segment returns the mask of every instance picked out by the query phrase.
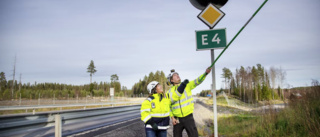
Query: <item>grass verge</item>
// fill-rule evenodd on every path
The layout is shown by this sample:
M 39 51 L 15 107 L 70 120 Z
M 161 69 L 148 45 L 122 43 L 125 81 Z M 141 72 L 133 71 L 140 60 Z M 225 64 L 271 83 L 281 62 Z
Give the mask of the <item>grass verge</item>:
M 237 137 L 241 136 L 245 137 L 249 136 L 262 137 L 270 137 L 268 136 L 277 137 L 289 136 L 292 137 L 309 137 L 320 136 L 320 99 L 319 101 L 320 94 L 320 90 L 315 90 L 307 93 L 303 99 L 291 100 L 289 106 L 279 112 L 271 111 L 262 114 L 260 113 L 235 114 L 231 115 L 220 116 L 218 120 L 218 130 L 220 136 L 233 137 Z M 211 126 L 212 135 L 214 135 L 213 131 L 213 126 Z

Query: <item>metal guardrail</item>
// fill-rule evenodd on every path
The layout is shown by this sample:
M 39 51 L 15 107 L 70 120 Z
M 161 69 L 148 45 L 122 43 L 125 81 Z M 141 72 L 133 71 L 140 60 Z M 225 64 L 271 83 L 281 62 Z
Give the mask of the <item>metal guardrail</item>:
M 72 104 L 60 105 L 62 104 L 56 105 L 49 105 L 31 106 L 0 106 L 0 111 L 15 110 L 26 110 L 27 113 L 27 110 L 32 110 L 32 113 L 35 114 L 35 109 L 48 108 L 58 108 L 75 107 L 83 107 L 84 111 L 88 106 L 102 106 L 100 107 L 111 105 L 113 107 L 114 105 L 125 104 L 133 105 L 134 104 L 140 104 L 143 102 L 139 101 L 136 101 L 132 102 L 118 102 L 104 103 L 100 103 L 82 104 Z
M 7 116 L 0 116 L 0 135 L 4 137 L 9 136 L 54 136 L 54 131 L 56 119 L 55 118 L 56 115 L 60 115 L 62 122 L 62 134 L 63 136 L 72 134 L 93 128 L 104 126 L 108 123 L 122 122 L 122 121 L 131 119 L 136 118 L 140 116 L 140 105 L 133 105 L 129 106 L 123 106 L 102 108 L 98 108 L 82 110 L 71 110 L 65 111 L 47 112 L 35 114 L 22 114 Z

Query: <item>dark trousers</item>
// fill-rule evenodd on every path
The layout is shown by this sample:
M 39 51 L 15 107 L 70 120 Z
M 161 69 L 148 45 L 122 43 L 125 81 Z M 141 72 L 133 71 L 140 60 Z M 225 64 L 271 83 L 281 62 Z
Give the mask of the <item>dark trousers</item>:
M 148 129 L 150 128 L 146 129 L 146 137 L 167 137 L 167 130 L 161 130 L 155 131 L 152 129 Z
M 184 129 L 186 129 L 188 136 L 189 137 L 198 137 L 198 133 L 195 123 L 193 116 L 193 114 L 191 114 L 187 116 L 182 118 L 177 118 L 179 119 L 179 123 L 175 125 L 174 124 L 173 133 L 174 137 L 182 137 L 182 133 Z

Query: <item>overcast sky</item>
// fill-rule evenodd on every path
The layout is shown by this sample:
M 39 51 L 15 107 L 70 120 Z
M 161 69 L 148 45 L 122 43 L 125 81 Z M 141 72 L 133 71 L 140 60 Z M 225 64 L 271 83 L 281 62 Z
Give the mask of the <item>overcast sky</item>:
M 196 51 L 195 30 L 205 30 L 209 28 L 196 17 L 201 11 L 193 7 L 188 0 L 108 0 L 23 0 L 0 0 L 0 71 L 5 72 L 7 80 L 11 80 L 13 76 L 14 59 L 16 54 L 16 80 L 22 74 L 22 83 L 36 83 L 50 82 L 79 85 L 88 84 L 90 80 L 89 73 L 86 72 L 90 61 L 94 61 L 97 71 L 93 77 L 93 81 L 100 82 L 100 81 L 109 82 L 111 74 L 117 74 L 122 85 L 130 89 L 134 84 L 151 72 L 162 70 L 167 76 L 172 68 L 176 69 L 182 79 L 193 80 L 203 73 L 211 64 L 210 50 Z M 219 90 L 223 85 L 221 76 L 223 67 L 228 67 L 234 74 L 236 68 L 254 66 L 259 63 L 267 69 L 272 66 L 283 69 L 287 72 L 285 87 L 289 84 L 294 87 L 311 85 L 311 79 L 320 80 L 320 25 L 320 0 L 269 0 L 257 15 L 242 32 L 216 63 L 216 86 Z M 231 0 L 221 9 L 226 15 L 214 28 L 226 28 L 228 43 L 264 1 L 262 0 Z M 211 87 L 212 79 L 210 74 L 203 84 L 195 89 L 194 94 Z M 214 51 L 216 58 L 222 50 L 218 49 Z

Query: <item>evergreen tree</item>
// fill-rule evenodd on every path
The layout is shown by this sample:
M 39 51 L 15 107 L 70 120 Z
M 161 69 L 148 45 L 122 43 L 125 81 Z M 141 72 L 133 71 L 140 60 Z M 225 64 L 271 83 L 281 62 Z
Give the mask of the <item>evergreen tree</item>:
M 239 96 L 239 95 L 236 85 L 235 79 L 236 78 L 232 77 L 230 85 L 231 90 L 231 94 L 238 96 Z
M 241 97 L 241 89 L 240 91 L 241 86 L 240 85 L 241 81 L 240 77 L 240 73 L 238 69 L 236 69 L 236 76 L 235 74 L 236 77 L 235 82 L 236 80 L 235 84 L 236 82 L 236 87 L 235 91 L 238 92 L 238 96 Z
M 243 99 L 245 102 L 245 95 L 246 97 L 245 92 L 245 85 L 246 81 L 245 83 L 246 77 L 246 72 L 243 66 L 241 66 L 239 71 L 241 80 L 241 85 L 240 92 L 244 93 L 242 95 L 241 97 L 240 95 L 240 99 Z
M 121 85 L 119 81 L 119 78 L 117 74 L 115 74 L 111 75 L 111 79 L 110 77 L 112 87 L 114 88 L 114 92 L 118 94 L 120 93 L 121 89 Z
M 254 65 L 252 68 L 251 74 L 252 72 L 252 77 L 254 88 L 254 92 L 255 100 L 258 101 L 259 99 L 259 90 L 258 89 L 260 88 L 259 83 L 259 78 L 257 69 L 256 69 Z
M 166 81 L 167 80 L 165 75 L 163 71 L 161 71 L 160 76 L 161 74 L 160 79 L 161 77 L 161 83 L 163 86 L 163 91 L 166 91 L 167 86 Z
M 148 78 L 148 82 L 147 80 L 148 83 L 154 80 L 154 73 L 152 72 L 150 72 Z
M 1 93 L 5 90 L 7 83 L 6 79 L 5 74 L 6 73 L 2 72 L 0 74 L 0 93 Z
M 94 69 L 96 68 L 94 64 L 94 62 L 92 59 L 87 69 L 87 72 L 90 73 L 90 83 L 92 83 L 92 75 L 98 70 Z
M 142 81 L 140 78 L 139 82 L 135 83 L 133 87 L 132 88 L 132 93 L 136 95 L 141 94 L 141 93 L 144 94 L 149 94 L 147 90 L 147 85 L 152 81 L 156 81 L 160 83 L 162 85 L 163 85 L 164 90 L 165 92 L 168 87 L 165 85 L 166 79 L 166 78 L 163 72 L 164 71 L 156 71 L 155 73 L 151 72 L 150 72 L 148 76 L 145 75 Z
M 257 71 L 259 79 L 258 83 L 261 85 L 264 81 L 265 83 L 264 74 L 264 66 L 263 68 L 261 64 L 257 64 Z
M 117 74 L 115 74 L 111 75 L 111 79 L 110 77 L 111 82 L 118 82 L 119 80 L 119 78 Z
M 222 76 L 223 79 L 224 77 L 225 81 L 225 87 L 226 91 L 229 87 L 230 90 L 230 86 L 228 87 L 229 84 L 228 84 L 230 81 L 232 76 L 232 72 L 229 70 L 231 69 L 229 69 L 225 67 L 224 67 L 222 71 L 223 71 Z M 229 95 L 230 93 L 230 91 L 228 90 Z

